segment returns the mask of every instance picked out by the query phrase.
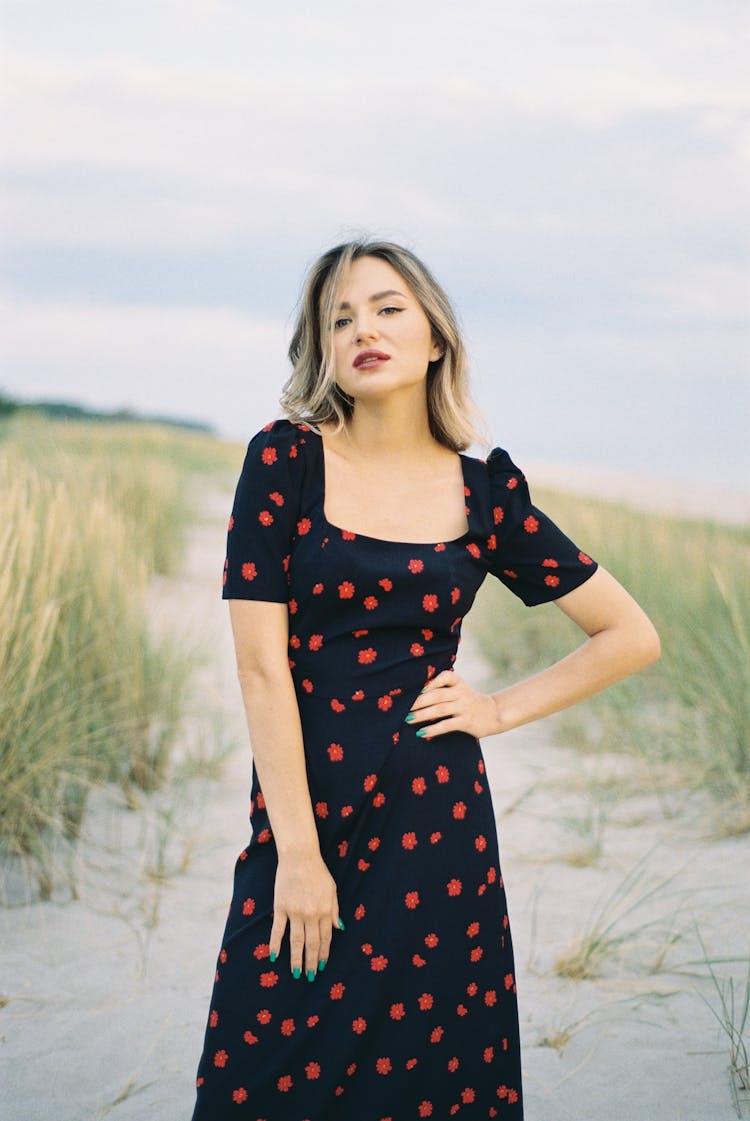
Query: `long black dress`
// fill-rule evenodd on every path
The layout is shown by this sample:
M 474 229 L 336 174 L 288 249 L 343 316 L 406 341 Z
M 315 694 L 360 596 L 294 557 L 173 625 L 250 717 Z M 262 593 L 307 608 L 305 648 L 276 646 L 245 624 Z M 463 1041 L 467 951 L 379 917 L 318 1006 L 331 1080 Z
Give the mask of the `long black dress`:
M 503 450 L 494 448 L 487 461 L 462 455 L 469 530 L 458 539 L 428 544 L 379 540 L 329 524 L 324 513 L 324 462 L 321 438 L 306 426 L 280 420 L 266 426 L 249 444 L 230 522 L 223 597 L 288 602 L 289 659 L 301 715 L 308 781 L 322 855 L 334 878 L 345 931 L 334 931 L 328 965 L 311 983 L 290 973 L 288 929 L 277 962 L 268 961 L 277 852 L 254 764 L 251 794 L 252 837 L 236 862 L 233 897 L 220 952 L 198 1080 L 194 1121 L 410 1121 L 422 1118 L 522 1118 L 522 1102 L 515 972 L 494 815 L 480 743 L 463 731 L 425 739 L 404 718 L 425 681 L 454 663 L 462 620 L 488 571 L 530 605 L 557 598 L 590 578 L 597 565 L 533 505 L 523 476 Z

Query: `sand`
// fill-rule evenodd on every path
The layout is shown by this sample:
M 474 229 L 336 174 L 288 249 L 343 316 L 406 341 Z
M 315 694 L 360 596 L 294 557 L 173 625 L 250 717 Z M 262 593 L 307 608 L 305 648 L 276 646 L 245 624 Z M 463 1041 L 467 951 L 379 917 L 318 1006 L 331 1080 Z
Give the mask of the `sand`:
M 699 932 L 710 957 L 747 959 L 750 937 L 750 901 L 746 887 L 750 836 L 719 840 L 711 836 L 708 810 L 699 798 L 653 793 L 634 761 L 615 757 L 588 759 L 556 744 L 554 719 L 482 743 L 497 819 L 516 955 L 523 1041 L 527 1121 L 728 1121 L 736 1115 L 730 1088 L 727 1043 L 703 997 L 717 1007 L 698 941 Z M 212 656 L 193 686 L 195 715 L 186 731 L 186 743 L 207 753 L 234 736 L 238 747 L 226 760 L 221 777 L 186 780 L 132 812 L 114 790 L 100 791 L 92 800 L 73 867 L 78 898 L 62 885 L 51 901 L 39 901 L 19 866 L 5 865 L 6 909 L 1 913 L 2 969 L 0 1116 L 11 1121 L 189 1121 L 194 1081 L 235 858 L 247 840 L 250 769 L 225 607 L 218 602 L 217 557 L 222 557 L 227 495 L 206 494 L 204 506 L 213 512 L 194 527 L 184 577 L 153 589 L 161 624 L 186 619 Z M 583 980 L 562 979 L 554 970 L 557 958 L 582 939 L 594 914 L 615 894 L 605 913 L 621 943 L 604 954 L 597 976 Z M 489 687 L 488 671 L 468 635 L 462 645 L 458 668 L 478 687 Z M 720 976 L 744 977 L 742 962 L 716 965 Z

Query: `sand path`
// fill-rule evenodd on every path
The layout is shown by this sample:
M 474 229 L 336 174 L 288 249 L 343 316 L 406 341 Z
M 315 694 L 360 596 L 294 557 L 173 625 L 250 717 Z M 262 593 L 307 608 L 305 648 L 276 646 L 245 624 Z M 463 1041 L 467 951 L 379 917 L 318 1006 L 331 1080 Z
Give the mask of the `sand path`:
M 700 957 L 695 930 L 696 923 L 711 957 L 747 957 L 750 915 L 746 884 L 750 838 L 706 839 L 706 819 L 692 802 L 641 792 L 636 766 L 625 759 L 586 760 L 555 745 L 552 721 L 483 742 L 496 813 L 516 952 L 524 1050 L 527 1121 L 727 1121 L 736 1116 L 729 1088 L 726 1042 L 698 992 L 717 1003 L 702 967 L 686 964 Z M 222 556 L 228 494 L 206 493 L 201 502 L 207 512 L 192 531 L 184 576 L 155 590 L 155 603 L 164 620 L 186 620 L 212 657 L 193 685 L 194 709 L 214 716 L 191 724 L 192 750 L 212 751 L 220 732 L 243 745 L 228 758 L 219 781 L 201 778 L 182 783 L 132 813 L 111 790 L 94 797 L 76 859 L 77 900 L 64 891 L 51 901 L 21 902 L 30 889 L 16 867 L 5 868 L 6 908 L 0 916 L 3 956 L 1 1116 L 11 1121 L 188 1121 L 217 951 L 229 898 L 233 864 L 246 839 L 250 767 L 234 674 L 231 636 L 218 594 L 217 559 Z M 600 977 L 576 982 L 554 973 L 554 960 L 580 938 L 596 908 L 624 883 L 631 885 L 619 909 L 642 899 L 610 932 L 626 938 L 620 948 L 604 955 Z M 458 666 L 479 688 L 487 683 L 487 669 L 467 637 Z M 614 778 L 610 785 L 591 785 L 594 768 Z M 737 965 L 718 967 L 720 973 L 743 974 Z

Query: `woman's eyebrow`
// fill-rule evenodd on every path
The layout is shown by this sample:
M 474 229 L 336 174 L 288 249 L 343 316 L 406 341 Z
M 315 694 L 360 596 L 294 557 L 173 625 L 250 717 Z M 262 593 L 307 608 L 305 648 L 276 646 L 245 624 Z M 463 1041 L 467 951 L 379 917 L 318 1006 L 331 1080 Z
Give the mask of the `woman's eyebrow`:
M 406 296 L 402 293 L 396 290 L 390 289 L 375 294 L 369 297 L 369 302 L 375 302 L 387 296 L 396 295 L 406 299 Z M 339 310 L 344 309 L 348 309 L 351 305 L 345 301 L 338 305 Z

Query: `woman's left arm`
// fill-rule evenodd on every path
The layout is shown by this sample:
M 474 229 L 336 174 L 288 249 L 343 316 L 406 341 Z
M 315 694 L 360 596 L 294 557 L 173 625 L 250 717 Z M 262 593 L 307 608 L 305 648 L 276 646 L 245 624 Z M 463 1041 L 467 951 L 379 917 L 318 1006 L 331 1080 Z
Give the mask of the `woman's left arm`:
M 589 636 L 581 646 L 543 671 L 490 695 L 477 692 L 453 671 L 443 671 L 430 681 L 416 699 L 407 718 L 410 723 L 432 721 L 418 732 L 428 738 L 460 729 L 478 737 L 504 732 L 566 708 L 600 691 L 657 660 L 660 654 L 660 642 L 657 632 L 645 612 L 611 574 L 600 566 L 587 581 L 554 602 Z

